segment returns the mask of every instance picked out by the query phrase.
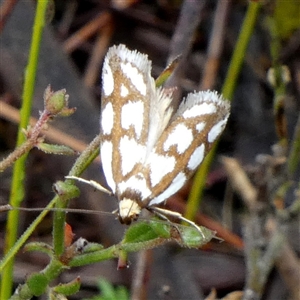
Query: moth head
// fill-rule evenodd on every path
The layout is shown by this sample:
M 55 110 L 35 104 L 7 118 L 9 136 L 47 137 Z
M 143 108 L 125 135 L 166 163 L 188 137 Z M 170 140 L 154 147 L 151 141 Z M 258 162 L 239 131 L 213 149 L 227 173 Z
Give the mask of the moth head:
M 124 224 L 128 225 L 132 223 L 132 221 L 133 221 L 137 220 L 141 211 L 141 208 L 138 203 L 130 199 L 124 198 L 119 203 L 119 211 L 118 216 L 121 223 Z

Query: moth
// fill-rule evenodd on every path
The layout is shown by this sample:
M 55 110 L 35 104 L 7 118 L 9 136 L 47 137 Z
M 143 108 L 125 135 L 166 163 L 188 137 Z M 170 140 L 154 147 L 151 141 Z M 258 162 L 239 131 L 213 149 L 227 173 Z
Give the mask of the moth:
M 100 123 L 101 137 L 100 153 L 104 175 L 112 193 L 118 198 L 119 206 L 117 213 L 121 223 L 129 224 L 138 218 L 143 208 L 163 217 L 169 215 L 175 215 L 180 218 L 185 219 L 179 214 L 157 207 L 180 189 L 194 173 L 214 143 L 222 132 L 228 120 L 230 107 L 229 102 L 225 100 L 216 91 L 206 91 L 189 93 L 175 112 L 172 108 L 172 90 L 156 87 L 155 81 L 151 75 L 151 62 L 145 54 L 130 50 L 123 44 L 109 48 L 104 61 L 102 75 L 102 98 Z M 195 226 L 194 222 L 184 219 L 190 223 Z

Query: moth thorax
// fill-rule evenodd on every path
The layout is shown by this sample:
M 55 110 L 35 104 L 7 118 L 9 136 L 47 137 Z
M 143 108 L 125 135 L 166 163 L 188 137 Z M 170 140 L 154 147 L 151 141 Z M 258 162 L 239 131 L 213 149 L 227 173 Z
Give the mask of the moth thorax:
M 138 203 L 130 199 L 124 198 L 119 203 L 119 219 L 122 224 L 126 224 L 128 225 L 132 223 L 130 222 L 137 220 L 141 211 L 141 208 Z

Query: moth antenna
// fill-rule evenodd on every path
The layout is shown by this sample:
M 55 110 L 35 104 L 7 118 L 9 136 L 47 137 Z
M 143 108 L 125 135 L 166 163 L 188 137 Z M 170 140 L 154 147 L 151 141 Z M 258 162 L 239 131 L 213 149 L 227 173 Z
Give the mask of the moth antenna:
M 205 236 L 201 228 L 194 222 L 182 216 L 180 213 L 157 207 L 150 207 L 152 208 L 147 208 L 149 209 L 163 219 L 169 221 L 170 223 L 170 220 L 166 217 L 168 216 L 176 218 L 182 221 L 186 222 L 192 226 L 200 233 L 204 240 L 205 238 Z
M 9 205 L 11 204 L 7 204 L 5 205 L 1 205 L 0 208 L 0 212 L 4 212 L 12 210 L 16 210 L 29 212 L 44 211 L 42 210 L 53 211 L 62 211 L 70 213 L 74 213 L 93 214 L 112 215 L 114 214 L 110 212 L 84 209 L 77 208 L 79 209 L 73 208 L 59 208 L 37 207 L 33 208 L 21 207 L 16 207 Z
M 95 188 L 96 189 L 109 195 L 112 195 L 112 192 L 105 188 L 100 184 L 97 182 L 93 180 L 86 180 L 82 178 L 75 176 L 65 176 L 66 179 L 73 179 L 78 181 L 81 182 L 85 183 Z

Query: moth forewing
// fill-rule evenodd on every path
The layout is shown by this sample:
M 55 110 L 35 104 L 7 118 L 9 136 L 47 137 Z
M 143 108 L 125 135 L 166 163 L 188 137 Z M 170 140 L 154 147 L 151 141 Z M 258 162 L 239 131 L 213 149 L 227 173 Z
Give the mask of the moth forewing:
M 149 200 L 149 205 L 153 205 L 162 202 L 179 190 L 192 175 L 201 163 L 214 142 L 224 129 L 229 115 L 229 104 L 220 96 L 215 92 L 208 91 L 189 94 L 185 102 L 182 103 L 169 125 L 162 134 L 157 143 L 147 162 L 153 195 L 153 199 Z M 161 171 L 157 170 L 157 157 L 161 157 L 162 160 L 169 161 L 169 166 L 161 164 Z
M 143 161 L 146 155 L 146 145 L 148 134 L 150 104 L 149 99 L 151 99 L 155 93 L 155 84 L 151 74 L 151 64 L 146 55 L 133 51 L 128 50 L 124 45 L 118 45 L 110 48 L 105 58 L 102 76 L 103 83 L 102 92 L 101 121 L 101 128 L 102 140 L 100 150 L 104 173 L 108 184 L 115 194 L 118 192 L 118 184 L 130 176 Z

